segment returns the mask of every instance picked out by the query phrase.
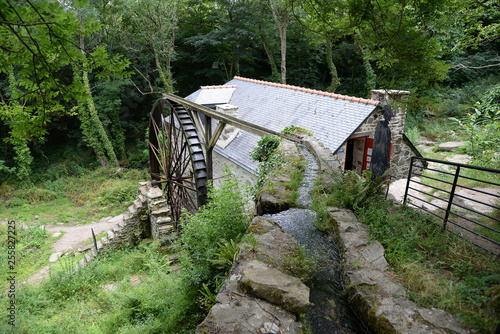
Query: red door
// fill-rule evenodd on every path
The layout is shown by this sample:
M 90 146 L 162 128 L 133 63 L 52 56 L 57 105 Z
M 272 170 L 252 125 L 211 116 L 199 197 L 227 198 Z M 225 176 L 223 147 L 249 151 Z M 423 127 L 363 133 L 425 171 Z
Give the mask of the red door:
M 364 152 L 363 156 L 362 171 L 366 170 L 370 170 L 371 160 L 373 148 L 374 140 L 374 138 L 366 137 L 365 142 Z

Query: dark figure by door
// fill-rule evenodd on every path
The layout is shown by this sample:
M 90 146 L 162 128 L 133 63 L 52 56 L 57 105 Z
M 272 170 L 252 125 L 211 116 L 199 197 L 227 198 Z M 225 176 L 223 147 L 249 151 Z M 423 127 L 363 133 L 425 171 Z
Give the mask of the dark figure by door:
M 382 176 L 389 167 L 390 158 L 391 132 L 389 127 L 389 123 L 393 115 L 392 110 L 389 105 L 383 105 L 383 119 L 379 121 L 376 128 L 374 138 L 374 142 L 372 154 L 371 163 L 370 169 L 372 173 L 372 178 Z

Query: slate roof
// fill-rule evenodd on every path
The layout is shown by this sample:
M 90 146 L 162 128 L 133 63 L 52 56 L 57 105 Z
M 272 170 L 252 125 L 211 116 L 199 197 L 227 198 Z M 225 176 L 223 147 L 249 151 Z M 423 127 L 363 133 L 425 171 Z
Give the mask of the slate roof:
M 239 107 L 239 113 L 238 118 L 277 131 L 281 131 L 286 127 L 293 125 L 309 130 L 319 140 L 334 154 L 341 146 L 370 115 L 376 108 L 378 101 L 364 99 L 303 88 L 240 77 L 236 77 L 222 86 L 212 86 L 204 87 L 185 98 L 191 101 L 209 106 L 215 105 L 210 99 L 211 91 L 215 101 L 223 94 L 227 98 L 229 90 L 233 90 L 229 100 L 225 102 Z M 241 130 L 239 134 L 224 150 L 216 146 L 216 151 L 249 171 L 253 171 L 257 168 L 258 164 L 250 159 L 249 154 L 256 145 L 260 137 Z

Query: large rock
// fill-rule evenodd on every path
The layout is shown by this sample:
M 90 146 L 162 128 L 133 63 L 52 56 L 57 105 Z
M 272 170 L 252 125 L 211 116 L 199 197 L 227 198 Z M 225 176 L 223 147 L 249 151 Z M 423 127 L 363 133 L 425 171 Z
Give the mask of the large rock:
M 275 305 L 256 298 L 244 298 L 235 294 L 230 302 L 224 304 L 220 303 L 213 306 L 205 320 L 196 328 L 196 334 L 232 333 L 245 334 L 268 333 L 290 333 L 297 334 L 302 333 L 301 328 L 301 324 L 295 320 L 295 315 Z
M 464 142 L 447 142 L 443 143 L 440 143 L 438 147 L 439 151 L 453 151 L 457 149 L 465 144 Z
M 269 219 L 261 217 L 255 217 L 246 233 L 253 235 L 253 242 L 248 240 L 242 244 L 238 258 L 235 262 L 228 277 L 216 298 L 216 304 L 212 307 L 204 321 L 197 327 L 196 334 L 229 333 L 249 334 L 262 333 L 273 333 L 302 334 L 302 326 L 294 312 L 303 312 L 309 303 L 309 289 L 298 279 L 283 273 L 285 269 L 284 259 L 295 251 L 297 247 L 295 239 L 283 231 L 279 225 Z
M 253 260 L 244 264 L 241 273 L 240 285 L 245 291 L 270 302 L 278 305 L 296 314 L 304 313 L 309 305 L 309 289 L 300 279 L 284 274 L 278 270 L 267 266 L 262 262 Z

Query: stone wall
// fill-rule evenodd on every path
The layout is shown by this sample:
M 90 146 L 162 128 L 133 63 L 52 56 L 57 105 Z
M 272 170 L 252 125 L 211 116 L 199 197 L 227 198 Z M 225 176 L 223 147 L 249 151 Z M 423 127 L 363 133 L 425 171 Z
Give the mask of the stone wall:
M 97 255 L 99 250 L 106 248 L 110 249 L 126 247 L 137 243 L 144 238 L 148 238 L 159 239 L 163 242 L 169 241 L 177 236 L 177 231 L 171 223 L 170 209 L 166 201 L 160 188 L 151 186 L 151 182 L 142 182 L 138 184 L 137 196 L 133 203 L 128 207 L 126 212 L 111 219 L 109 222 L 113 224 L 113 227 L 107 231 L 107 236 L 102 237 L 97 243 L 97 250 L 93 246 L 90 251 L 85 254 L 85 258 L 81 260 L 79 264 L 83 266 L 92 260 Z
M 342 263 L 344 280 L 351 301 L 375 333 L 394 333 L 417 334 L 427 333 L 431 334 L 452 333 L 464 334 L 469 332 L 463 327 L 449 314 L 442 310 L 434 308 L 429 309 L 421 308 L 409 300 L 405 289 L 399 284 L 393 281 L 391 274 L 387 270 L 388 264 L 384 256 L 384 249 L 382 245 L 369 237 L 367 227 L 359 222 L 354 214 L 349 210 L 334 208 L 328 208 L 329 213 L 335 223 L 337 232 L 337 242 L 344 258 Z
M 239 180 L 241 184 L 245 184 L 249 186 L 254 186 L 257 181 L 257 176 L 250 171 L 243 168 L 218 152 L 214 150 L 213 153 L 213 163 L 214 185 L 217 188 L 224 179 L 225 179 L 226 175 L 225 170 L 227 166 L 233 175 Z

